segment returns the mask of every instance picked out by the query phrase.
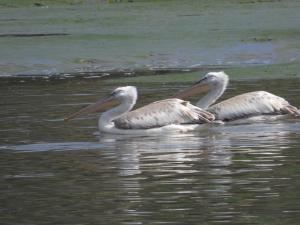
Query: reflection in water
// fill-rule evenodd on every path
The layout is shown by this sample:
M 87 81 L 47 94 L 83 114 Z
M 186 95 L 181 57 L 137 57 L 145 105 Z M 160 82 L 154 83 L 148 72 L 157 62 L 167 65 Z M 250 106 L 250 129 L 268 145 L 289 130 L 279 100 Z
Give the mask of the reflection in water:
M 210 219 L 215 222 L 233 222 L 236 214 L 242 216 L 242 208 L 252 207 L 263 198 L 274 197 L 280 197 L 280 193 L 272 187 L 273 181 L 287 180 L 289 178 L 256 177 L 250 174 L 270 173 L 283 164 L 277 161 L 283 159 L 282 150 L 289 145 L 289 138 L 290 132 L 286 131 L 289 125 L 282 123 L 274 124 L 259 124 L 229 125 L 213 127 L 204 134 L 195 133 L 171 135 L 156 137 L 131 137 L 105 135 L 100 137 L 99 141 L 109 147 L 112 151 L 116 151 L 120 176 L 120 188 L 125 190 L 124 201 L 128 202 L 129 208 L 126 207 L 125 212 L 130 216 L 136 217 L 144 215 L 160 214 L 164 212 L 173 212 L 178 211 L 192 213 L 197 209 L 193 208 L 202 200 L 206 202 Z M 242 205 L 238 202 L 236 208 L 231 206 L 233 199 L 237 198 L 241 191 L 249 194 L 249 197 L 244 199 Z M 145 189 L 150 190 L 146 195 L 149 202 L 144 200 L 145 196 Z M 184 204 L 183 199 L 189 195 L 188 203 Z M 153 211 L 153 207 L 159 208 L 159 212 Z M 246 218 L 253 217 L 247 214 Z M 256 142 L 248 142 L 253 139 Z M 297 132 L 300 132 L 299 125 Z M 172 220 L 168 222 L 177 222 Z
M 0 93 L 6 108 L 0 108 L 0 166 L 1 191 L 0 202 L 0 220 L 4 224 L 169 224 L 297 224 L 300 218 L 299 198 L 300 192 L 299 166 L 300 124 L 298 119 L 288 118 L 272 121 L 230 123 L 223 125 L 211 125 L 200 131 L 181 134 L 169 134 L 158 136 L 101 135 L 96 137 L 92 135 L 97 129 L 96 117 L 82 118 L 71 123 L 62 123 L 60 119 L 80 105 L 92 102 L 112 88 L 99 82 L 70 81 L 65 83 L 27 85 L 12 84 L 11 88 L 2 86 Z M 299 80 L 282 82 L 282 89 L 287 91 L 287 99 L 299 106 L 299 97 L 288 90 L 298 90 Z M 265 82 L 235 83 L 236 89 L 231 90 L 231 95 L 250 90 L 252 85 L 259 89 L 264 89 Z M 163 97 L 152 91 L 154 95 L 140 100 L 144 102 L 150 102 Z M 152 90 L 162 90 L 154 85 Z M 92 95 L 81 90 L 89 90 Z

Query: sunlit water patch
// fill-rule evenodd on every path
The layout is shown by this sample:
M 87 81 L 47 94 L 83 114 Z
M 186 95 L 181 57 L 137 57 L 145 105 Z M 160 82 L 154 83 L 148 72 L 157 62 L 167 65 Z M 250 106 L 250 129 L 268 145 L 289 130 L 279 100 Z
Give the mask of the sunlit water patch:
M 105 147 L 105 146 L 99 143 L 85 142 L 67 142 L 65 143 L 43 143 L 29 144 L 13 146 L 4 146 L 0 147 L 0 149 L 6 149 L 6 150 L 10 149 L 19 152 L 32 152 L 53 151 L 66 151 L 81 150 L 85 150 L 100 149 Z

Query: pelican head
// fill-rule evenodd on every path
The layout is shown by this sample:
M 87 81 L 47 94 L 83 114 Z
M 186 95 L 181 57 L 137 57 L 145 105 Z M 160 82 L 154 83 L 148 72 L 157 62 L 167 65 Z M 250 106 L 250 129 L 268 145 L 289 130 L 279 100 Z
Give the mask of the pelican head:
M 120 102 L 124 102 L 128 101 L 133 102 L 135 103 L 137 99 L 138 94 L 137 91 L 136 87 L 132 86 L 126 86 L 124 87 L 119 87 L 114 90 L 110 95 L 110 97 L 112 97 L 116 99 Z
M 221 71 L 217 72 L 210 72 L 206 74 L 203 78 L 199 80 L 196 84 L 202 83 L 206 83 L 210 85 L 210 86 L 214 86 L 222 84 L 222 86 L 227 86 L 229 79 L 228 75 L 223 72 L 225 71 Z
M 210 72 L 205 75 L 205 76 L 195 83 L 190 87 L 178 93 L 174 96 L 175 98 L 184 99 L 188 97 L 207 92 L 218 89 L 222 86 L 222 88 L 223 93 L 226 88 L 229 80 L 228 75 L 223 72 L 224 71 L 221 71 L 217 72 Z
M 136 102 L 138 96 L 136 87 L 132 86 L 127 86 L 123 87 L 120 87 L 116 88 L 113 92 L 104 98 L 68 116 L 63 120 L 67 121 L 74 118 L 79 116 L 93 113 L 100 112 L 109 107 L 115 106 L 115 105 L 119 104 L 123 104 L 128 105 L 129 110 L 133 107 Z
M 225 91 L 228 84 L 229 79 L 227 74 L 226 74 L 222 71 L 218 72 L 210 72 L 205 75 L 205 76 L 190 87 L 178 93 L 174 96 L 175 98 L 184 99 L 199 94 L 206 93 L 206 95 L 197 102 L 196 105 L 197 106 L 201 108 L 206 109 L 218 99 L 224 92 Z

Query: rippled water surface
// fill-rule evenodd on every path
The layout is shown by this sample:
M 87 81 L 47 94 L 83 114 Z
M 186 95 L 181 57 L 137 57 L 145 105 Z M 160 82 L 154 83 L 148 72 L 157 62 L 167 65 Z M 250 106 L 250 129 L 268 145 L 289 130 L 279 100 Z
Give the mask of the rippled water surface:
M 26 225 L 55 224 L 195 224 L 299 224 L 300 218 L 300 151 L 300 121 L 292 118 L 263 122 L 204 126 L 201 131 L 179 134 L 174 134 L 146 137 L 106 135 L 95 135 L 97 128 L 97 116 L 85 117 L 66 123 L 61 120 L 64 116 L 88 103 L 93 102 L 115 87 L 127 83 L 99 79 L 39 80 L 2 80 L 0 91 L 0 180 L 0 223 L 9 225 L 18 224 Z M 299 79 L 279 80 L 242 80 L 232 82 L 224 98 L 248 91 L 264 89 L 285 97 L 295 105 L 300 106 L 299 89 L 300 83 Z M 192 83 L 161 82 L 137 83 L 140 91 L 139 105 L 170 96 L 179 89 Z

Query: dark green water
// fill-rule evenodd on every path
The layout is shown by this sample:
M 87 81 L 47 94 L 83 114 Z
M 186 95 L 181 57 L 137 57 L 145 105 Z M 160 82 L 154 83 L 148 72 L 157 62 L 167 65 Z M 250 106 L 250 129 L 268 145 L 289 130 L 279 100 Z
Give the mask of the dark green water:
M 208 126 L 197 132 L 149 137 L 141 137 L 106 135 L 95 136 L 93 133 L 97 131 L 97 116 L 83 118 L 67 123 L 61 120 L 64 116 L 88 103 L 93 102 L 115 87 L 115 81 L 99 79 L 76 79 L 49 81 L 18 80 L 14 81 L 2 80 L 0 91 L 1 100 L 0 115 L 0 193 L 0 222 L 5 225 L 76 224 L 279 224 L 299 224 L 300 218 L 300 172 L 299 162 L 300 156 L 300 121 L 291 118 L 277 121 L 218 126 Z M 232 82 L 224 98 L 252 90 L 267 90 L 287 98 L 293 104 L 300 106 L 299 89 L 300 79 L 242 80 Z M 179 83 L 175 82 L 157 83 L 142 82 L 138 85 L 140 92 L 139 105 L 167 97 L 179 89 L 191 84 L 191 82 Z M 171 80 L 172 75 L 164 75 Z M 126 85 L 120 80 L 119 85 Z

